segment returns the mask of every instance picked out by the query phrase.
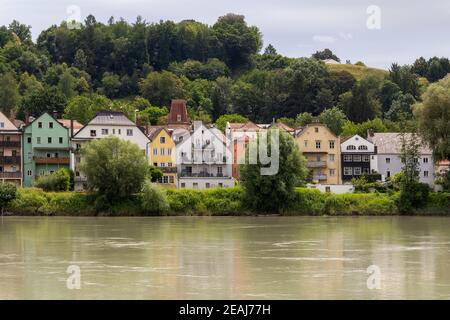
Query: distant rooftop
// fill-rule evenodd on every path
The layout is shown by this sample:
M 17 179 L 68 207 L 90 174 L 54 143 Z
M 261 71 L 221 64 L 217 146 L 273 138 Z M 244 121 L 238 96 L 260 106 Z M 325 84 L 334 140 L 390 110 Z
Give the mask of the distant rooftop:
M 377 146 L 377 152 L 380 154 L 400 154 L 402 146 L 401 137 L 400 133 L 374 133 L 366 139 L 373 143 Z M 432 151 L 425 143 L 421 142 L 420 153 L 422 154 L 432 154 Z M 405 133 L 405 139 L 410 140 L 412 136 L 411 133 Z
M 130 125 L 134 126 L 135 124 L 134 122 L 128 119 L 126 115 L 122 112 L 118 111 L 102 110 L 98 110 L 94 118 L 88 123 L 90 124 L 109 125 Z

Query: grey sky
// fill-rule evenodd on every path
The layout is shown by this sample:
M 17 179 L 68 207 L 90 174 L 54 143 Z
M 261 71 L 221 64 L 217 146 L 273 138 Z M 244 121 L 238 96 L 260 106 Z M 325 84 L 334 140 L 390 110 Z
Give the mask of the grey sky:
M 33 39 L 44 29 L 53 24 L 58 24 L 70 16 L 66 9 L 73 4 L 79 7 L 82 21 L 91 12 L 99 21 L 106 22 L 110 16 L 121 17 L 132 23 L 139 14 L 150 23 L 168 19 L 178 21 L 185 19 L 193 19 L 210 24 L 214 23 L 218 17 L 229 12 L 244 14 L 249 24 L 258 26 L 264 37 L 264 45 L 272 43 L 280 53 L 291 57 L 310 56 L 314 51 L 329 47 L 344 61 L 349 58 L 353 63 L 360 60 L 371 66 L 387 68 L 393 62 L 410 63 L 420 56 L 430 57 L 435 55 L 450 57 L 450 1 L 446 0 L 409 1 L 405 0 L 346 0 L 335 1 L 329 0 L 279 0 L 275 1 L 261 0 L 229 0 L 225 1 L 209 0 L 77 0 L 40 1 L 32 0 L 0 0 L 0 25 L 8 24 L 14 19 L 32 25 Z M 365 24 L 369 16 L 366 11 L 370 5 L 377 5 L 381 10 L 381 30 L 369 30 Z

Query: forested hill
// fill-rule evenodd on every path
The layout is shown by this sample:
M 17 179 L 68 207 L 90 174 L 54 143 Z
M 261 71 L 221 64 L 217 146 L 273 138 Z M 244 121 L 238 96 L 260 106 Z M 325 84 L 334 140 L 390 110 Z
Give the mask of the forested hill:
M 14 20 L 10 25 L 0 27 L 0 110 L 6 114 L 23 118 L 26 113 L 36 116 L 46 111 L 56 111 L 68 118 L 74 118 L 84 123 L 100 108 L 123 109 L 131 118 L 136 108 L 140 110 L 143 121 L 155 124 L 164 122 L 171 98 L 184 98 L 188 100 L 189 111 L 192 118 L 210 122 L 225 114 L 236 114 L 261 123 L 280 118 L 292 125 L 300 125 L 315 115 L 341 122 L 348 120 L 355 124 L 370 121 L 394 128 L 401 121 L 413 121 L 412 107 L 429 84 L 442 78 L 450 72 L 450 64 L 448 58 L 417 59 L 412 66 L 400 66 L 394 63 L 388 72 L 367 68 L 361 61 L 353 66 L 350 61 L 327 66 L 322 60 L 328 59 L 341 61 L 328 49 L 314 53 L 311 57 L 288 58 L 280 55 L 272 45 L 263 46 L 262 36 L 257 27 L 248 25 L 242 15 L 226 14 L 211 26 L 191 19 L 179 22 L 165 21 L 150 23 L 139 17 L 133 22 L 111 19 L 105 23 L 97 21 L 91 14 L 81 25 L 63 22 L 58 26 L 54 25 L 43 31 L 34 43 L 31 38 L 30 27 Z

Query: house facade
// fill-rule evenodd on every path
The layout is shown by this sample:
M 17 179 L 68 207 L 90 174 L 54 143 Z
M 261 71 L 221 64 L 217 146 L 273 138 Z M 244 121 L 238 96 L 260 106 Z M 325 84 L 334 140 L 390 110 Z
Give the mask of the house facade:
M 224 137 L 217 135 L 200 121 L 194 121 L 194 125 L 193 130 L 188 137 L 185 136 L 177 145 L 176 149 L 178 177 L 178 188 L 205 189 L 219 187 L 229 187 L 234 186 L 234 180 L 232 177 L 232 156 L 228 145 L 223 141 Z
M 81 150 L 85 144 L 94 139 L 101 139 L 111 136 L 115 136 L 121 139 L 137 144 L 148 160 L 150 139 L 146 135 L 141 129 L 137 127 L 135 123 L 128 119 L 123 112 L 104 110 L 100 110 L 90 122 L 76 132 L 72 138 L 72 142 L 71 167 L 74 172 L 74 185 L 75 191 L 84 191 L 87 187 L 87 177 L 79 169 L 82 159 Z
M 1 111 L 0 113 L 0 181 L 13 183 L 19 186 L 23 185 L 22 184 L 22 134 L 21 132 L 12 121 L 7 118 Z
M 372 173 L 371 164 L 371 158 L 376 152 L 374 144 L 365 139 L 358 135 L 354 135 L 341 143 L 341 155 L 342 179 L 343 183 L 351 181 L 353 178 L 357 178 L 362 175 L 366 175 Z
M 50 174 L 61 168 L 69 168 L 70 162 L 70 152 L 69 129 L 65 127 L 56 119 L 46 112 L 23 128 L 22 142 L 23 150 L 23 185 L 26 187 L 32 187 L 36 179 L 40 176 Z
M 177 178 L 176 145 L 172 137 L 173 130 L 162 127 L 155 130 L 149 137 L 151 141 L 150 148 L 150 163 L 162 171 L 163 175 L 158 182 L 162 187 L 172 188 L 176 188 L 178 184 Z
M 401 158 L 402 139 L 400 133 L 373 133 L 368 135 L 368 140 L 376 146 L 377 152 L 371 159 L 371 169 L 381 174 L 383 181 L 402 171 L 403 165 Z M 419 164 L 420 170 L 419 174 L 420 182 L 430 185 L 430 187 L 434 187 L 435 171 L 434 158 L 433 160 L 432 150 L 423 142 L 421 142 Z M 411 134 L 406 134 L 405 139 L 411 139 Z
M 265 130 L 260 128 L 259 126 L 250 121 L 246 123 L 233 123 L 227 122 L 225 130 L 225 135 L 226 139 L 230 142 L 231 146 L 232 158 L 232 174 L 233 178 L 239 180 L 239 163 L 244 161 L 241 159 L 245 156 L 245 152 L 248 145 L 250 141 L 256 140 L 258 136 L 258 132 Z
M 307 160 L 307 166 L 310 170 L 313 183 L 334 185 L 341 184 L 341 173 L 340 138 L 332 133 L 324 124 L 318 123 L 313 123 L 304 127 L 297 129 L 295 135 L 295 139 L 300 150 Z

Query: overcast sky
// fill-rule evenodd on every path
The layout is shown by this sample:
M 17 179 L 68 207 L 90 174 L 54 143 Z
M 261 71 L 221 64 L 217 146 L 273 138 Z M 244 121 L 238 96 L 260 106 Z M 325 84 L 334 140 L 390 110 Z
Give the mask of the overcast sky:
M 191 19 L 212 24 L 222 15 L 231 12 L 245 15 L 246 19 L 249 24 L 258 26 L 263 35 L 264 45 L 273 44 L 279 53 L 293 57 L 310 56 L 314 51 L 329 47 L 344 61 L 348 59 L 354 62 L 360 60 L 371 66 L 387 68 L 392 62 L 411 63 L 417 57 L 445 56 L 450 58 L 450 0 L 370 0 L 308 0 L 221 0 L 89 0 L 0 0 L 0 25 L 6 25 L 15 19 L 32 26 L 33 39 L 37 38 L 38 33 L 53 24 L 58 24 L 72 15 L 67 9 L 73 5 L 79 7 L 81 19 L 92 13 L 99 21 L 106 22 L 111 15 L 117 18 L 122 17 L 128 21 L 134 21 L 137 15 L 141 15 L 147 22 L 155 22 L 168 19 L 176 21 Z M 378 23 L 376 11 L 367 9 L 374 4 L 380 9 L 380 29 L 374 28 Z M 368 20 L 372 29 L 367 27 Z

